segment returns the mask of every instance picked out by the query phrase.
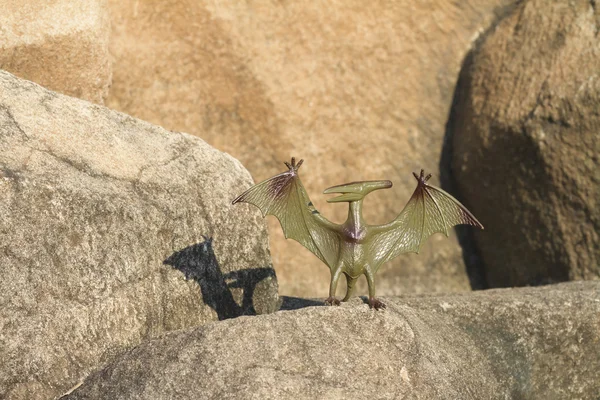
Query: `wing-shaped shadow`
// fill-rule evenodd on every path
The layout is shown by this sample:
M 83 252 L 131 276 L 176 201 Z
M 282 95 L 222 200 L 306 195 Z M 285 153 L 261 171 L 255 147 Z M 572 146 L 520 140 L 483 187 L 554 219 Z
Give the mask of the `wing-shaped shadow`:
M 213 249 L 213 238 L 205 238 L 204 242 L 194 244 L 174 253 L 163 262 L 182 272 L 186 279 L 193 279 L 200 286 L 204 303 L 214 309 L 217 313 L 219 320 L 233 318 L 242 315 L 256 315 L 252 302 L 255 286 L 265 278 L 276 275 L 271 268 L 256 268 L 234 271 L 223 274 Z M 242 305 L 237 304 L 234 298 L 230 288 L 241 288 L 243 292 Z

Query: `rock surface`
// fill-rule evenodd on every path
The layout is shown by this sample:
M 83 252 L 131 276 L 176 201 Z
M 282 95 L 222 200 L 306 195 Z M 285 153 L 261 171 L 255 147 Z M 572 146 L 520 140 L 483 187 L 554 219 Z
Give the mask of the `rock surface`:
M 395 188 L 370 194 L 365 205 L 365 219 L 370 223 L 384 223 L 396 217 L 416 186 L 411 172 L 424 168 L 434 173 L 433 184 L 439 184 L 438 164 L 454 87 L 462 61 L 474 38 L 514 1 L 508 0 L 427 1 L 365 2 L 361 0 L 300 3 L 278 1 L 230 3 L 172 0 L 157 2 L 110 0 L 112 31 L 110 50 L 113 60 L 113 85 L 107 102 L 108 106 L 166 127 L 199 135 L 212 145 L 239 158 L 258 182 L 285 170 L 282 162 L 294 156 L 306 159 L 301 173 L 310 197 L 319 210 L 335 222 L 344 222 L 348 208 L 326 203 L 322 191 L 329 186 L 357 180 L 391 179 Z M 430 291 L 461 291 L 470 289 L 461 250 L 454 236 L 449 240 L 442 236 L 432 238 L 419 256 L 402 256 L 381 269 L 378 289 L 381 294 Z M 273 255 L 282 293 L 310 297 L 327 295 L 330 272 L 319 260 L 294 241 L 285 241 L 275 219 L 269 222 Z
M 5 70 L 55 91 L 102 104 L 107 95 L 111 80 L 111 67 L 109 57 L 110 20 L 107 4 L 105 0 L 29 0 L 25 2 L 17 1 L 2 1 L 0 16 L 0 70 Z
M 169 333 L 161 338 L 144 343 L 95 373 L 63 400 L 122 399 L 205 399 L 228 398 L 266 399 L 400 399 L 595 399 L 600 390 L 600 282 L 580 282 L 537 288 L 496 290 L 459 295 L 419 296 L 386 299 L 389 309 L 376 313 L 357 298 L 341 307 L 312 307 L 255 317 L 244 317 L 207 325 L 200 328 Z M 288 305 L 296 308 L 308 305 L 297 300 Z
M 457 101 L 451 116 L 453 140 L 453 170 L 461 192 L 474 213 L 486 227 L 485 232 L 475 232 L 477 244 L 480 250 L 488 284 L 493 287 L 528 285 L 578 279 L 598 279 L 600 275 L 600 126 L 600 42 L 598 36 L 600 25 L 600 9 L 590 1 L 548 2 L 535 0 L 523 2 L 493 30 L 486 34 L 465 64 L 463 74 L 457 88 Z
M 230 208 L 230 201 L 239 188 L 251 184 L 250 174 L 236 160 L 195 137 L 166 130 L 97 105 L 51 92 L 0 70 L 0 361 L 0 399 L 49 399 L 64 392 L 114 354 L 164 332 L 254 311 L 267 312 L 277 308 L 277 286 L 268 251 L 267 234 L 259 213 Z M 203 235 L 213 236 L 205 241 Z

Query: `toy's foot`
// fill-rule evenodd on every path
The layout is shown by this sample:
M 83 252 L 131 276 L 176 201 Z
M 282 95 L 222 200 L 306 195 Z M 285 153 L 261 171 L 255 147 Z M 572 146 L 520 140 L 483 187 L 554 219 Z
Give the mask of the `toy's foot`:
M 340 301 L 334 297 L 329 297 L 325 300 L 325 304 L 331 306 L 335 305 L 338 306 L 340 305 Z
M 369 301 L 368 301 L 370 308 L 374 308 L 377 310 L 385 309 L 386 307 L 385 303 L 384 303 L 380 300 L 376 298 L 369 298 Z

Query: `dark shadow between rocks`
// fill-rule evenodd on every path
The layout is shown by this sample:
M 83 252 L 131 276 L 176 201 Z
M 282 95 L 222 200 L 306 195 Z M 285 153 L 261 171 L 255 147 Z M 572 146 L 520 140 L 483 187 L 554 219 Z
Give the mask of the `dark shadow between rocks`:
M 174 253 L 163 262 L 182 272 L 186 280 L 193 279 L 200 286 L 204 303 L 214 309 L 217 313 L 219 320 L 237 317 L 241 315 L 256 315 L 252 300 L 256 285 L 264 279 L 276 275 L 271 268 L 256 268 L 234 271 L 223 274 L 213 249 L 213 238 L 205 238 L 204 242 L 194 244 Z M 241 307 L 234 298 L 230 288 L 240 288 L 244 291 Z
M 282 304 L 280 310 L 296 310 L 308 307 L 319 306 L 326 306 L 324 300 L 313 299 L 309 299 L 294 297 L 282 296 Z M 369 305 L 368 296 L 357 296 L 364 304 Z M 352 301 L 352 297 L 349 301 Z
M 440 171 L 440 182 L 443 189 L 454 196 L 462 203 L 469 207 L 460 196 L 452 168 L 453 147 L 454 133 L 458 129 L 457 122 L 461 104 L 464 98 L 469 92 L 469 88 L 465 87 L 467 80 L 468 72 L 473 60 L 473 50 L 471 50 L 464 59 L 453 96 L 452 104 L 448 120 L 445 127 L 445 132 L 439 167 Z M 489 288 L 482 259 L 477 248 L 474 236 L 474 228 L 467 225 L 460 225 L 455 227 L 458 240 L 462 250 L 463 259 L 469 279 L 472 290 L 481 290 Z
M 464 103 L 470 94 L 471 89 L 469 85 L 470 80 L 468 79 L 472 66 L 475 53 L 489 34 L 494 32 L 496 26 L 507 16 L 511 14 L 520 2 L 517 1 L 494 9 L 495 18 L 493 23 L 482 33 L 472 45 L 470 50 L 463 60 L 457 82 L 455 86 L 451 107 L 446 125 L 439 166 L 440 172 L 440 180 L 442 188 L 453 195 L 464 204 L 469 207 L 461 197 L 452 169 L 453 147 L 454 134 L 463 129 L 458 124 L 462 119 L 460 114 Z M 463 257 L 472 290 L 488 289 L 489 285 L 487 281 L 484 262 L 477 247 L 473 227 L 464 225 L 455 227 L 459 243 L 463 251 Z
M 282 303 L 280 309 L 285 311 L 296 310 L 308 307 L 319 306 L 326 306 L 323 300 L 310 299 L 300 298 L 296 297 L 282 296 Z

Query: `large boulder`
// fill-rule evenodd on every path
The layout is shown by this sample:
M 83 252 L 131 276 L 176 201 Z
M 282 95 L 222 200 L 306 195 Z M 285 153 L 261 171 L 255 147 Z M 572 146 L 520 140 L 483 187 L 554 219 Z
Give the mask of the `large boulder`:
M 476 241 L 482 257 L 488 284 L 493 287 L 528 285 L 578 279 L 598 279 L 600 275 L 600 131 L 600 42 L 598 38 L 600 10 L 590 1 L 551 2 L 534 0 L 523 2 L 484 37 L 467 60 L 457 90 L 457 100 L 451 116 L 450 130 L 453 146 L 453 172 L 462 194 L 486 228 L 485 233 L 476 231 Z
M 90 376 L 64 400 L 129 399 L 216 399 L 233 398 L 256 399 L 487 399 L 595 399 L 600 391 L 600 282 L 581 282 L 538 288 L 495 290 L 454 295 L 389 298 L 387 310 L 376 312 L 358 299 L 339 307 L 313 307 L 256 317 L 244 317 L 168 334 L 162 338 L 146 342 Z M 296 301 L 293 307 L 303 307 L 302 302 Z
M 0 70 L 6 70 L 18 76 L 35 82 L 52 90 L 102 104 L 107 95 L 111 80 L 111 67 L 109 56 L 110 19 L 106 0 L 29 0 L 25 2 L 17 1 L 2 1 L 0 16 Z
M 232 196 L 252 182 L 249 173 L 233 157 L 216 150 L 197 137 L 173 132 L 87 102 L 57 94 L 0 70 L 0 361 L 0 399 L 49 399 L 64 392 L 114 354 L 164 332 L 247 313 L 274 311 L 277 306 L 277 285 L 269 256 L 266 229 L 259 212 L 248 213 L 230 206 Z
M 107 102 L 108 106 L 169 128 L 197 134 L 212 145 L 239 158 L 258 182 L 284 170 L 282 162 L 294 156 L 306 159 L 300 174 L 316 208 L 335 222 L 344 222 L 348 208 L 329 204 L 320 193 L 329 186 L 357 180 L 391 179 L 395 188 L 370 195 L 366 201 L 365 218 L 370 223 L 384 223 L 396 217 L 416 186 L 411 172 L 424 168 L 434 173 L 433 184 L 439 184 L 438 166 L 444 137 L 444 129 L 461 63 L 474 38 L 515 0 L 366 2 L 362 0 L 320 3 L 273 2 L 223 2 L 170 0 L 159 2 L 110 0 L 112 31 L 110 50 L 113 60 L 113 83 Z M 448 240 L 441 236 L 432 238 L 419 256 L 403 255 L 381 269 L 378 290 L 387 295 L 409 292 L 469 290 L 469 284 L 460 247 L 454 235 Z M 283 294 L 323 297 L 329 287 L 329 270 L 299 244 L 285 240 L 275 220 L 269 222 L 274 260 Z

